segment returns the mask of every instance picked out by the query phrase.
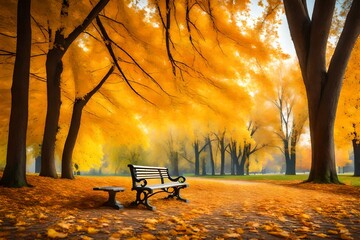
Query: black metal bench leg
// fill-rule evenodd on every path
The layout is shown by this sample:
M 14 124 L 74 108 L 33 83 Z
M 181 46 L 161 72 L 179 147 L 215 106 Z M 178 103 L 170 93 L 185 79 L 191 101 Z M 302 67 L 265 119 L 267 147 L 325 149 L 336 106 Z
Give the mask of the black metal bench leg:
M 112 207 L 116 209 L 120 209 L 123 208 L 123 205 L 119 204 L 121 203 L 116 200 L 116 193 L 118 192 L 112 191 L 108 191 L 109 195 L 108 201 L 103 204 L 104 206 L 108 206 Z
M 140 204 L 144 205 L 145 206 L 150 210 L 154 210 L 157 209 L 153 206 L 151 206 L 148 200 L 149 196 L 151 193 L 150 191 L 144 190 L 146 191 L 137 190 L 136 200 L 135 201 L 131 203 L 131 205 L 136 206 Z
M 188 203 L 189 201 L 188 200 L 181 197 L 180 193 L 180 189 L 181 189 L 183 188 L 176 187 L 172 188 L 174 189 L 174 193 L 173 191 L 167 198 L 168 199 L 172 198 L 176 198 L 176 199 L 181 201 L 186 202 Z

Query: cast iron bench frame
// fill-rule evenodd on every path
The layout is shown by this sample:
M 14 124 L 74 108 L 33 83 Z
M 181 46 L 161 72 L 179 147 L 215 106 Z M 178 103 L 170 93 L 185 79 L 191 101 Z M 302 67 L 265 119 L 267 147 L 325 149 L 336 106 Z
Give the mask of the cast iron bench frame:
M 94 187 L 93 190 L 99 190 L 108 192 L 109 196 L 108 200 L 102 205 L 107 206 L 117 209 L 121 209 L 124 207 L 121 203 L 116 200 L 116 193 L 118 192 L 122 192 L 126 189 L 122 187 L 106 186 L 104 187 Z
M 130 170 L 132 179 L 132 190 L 137 190 L 136 199 L 132 204 L 136 206 L 140 204 L 144 205 L 151 210 L 155 210 L 156 208 L 150 205 L 148 199 L 152 196 L 158 193 L 164 192 L 170 194 L 165 198 L 175 198 L 181 201 L 188 202 L 188 200 L 184 199 L 180 196 L 180 190 L 189 186 L 189 184 L 185 182 L 186 178 L 182 176 L 175 177 L 177 178 L 172 178 L 169 174 L 168 168 L 163 167 L 143 166 L 129 164 L 128 166 Z M 148 185 L 147 179 L 159 179 L 161 184 L 156 184 Z

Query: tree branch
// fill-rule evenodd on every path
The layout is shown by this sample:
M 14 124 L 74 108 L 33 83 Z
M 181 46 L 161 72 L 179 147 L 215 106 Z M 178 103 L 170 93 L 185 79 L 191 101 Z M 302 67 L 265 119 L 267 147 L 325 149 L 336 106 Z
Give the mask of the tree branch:
M 102 35 L 103 40 L 109 52 L 109 53 L 113 60 L 115 65 L 119 71 L 122 77 L 131 90 L 138 96 L 145 101 L 153 105 L 155 105 L 150 101 L 148 100 L 144 97 L 138 92 L 134 89 L 130 82 L 121 68 L 118 62 L 112 47 L 112 42 L 103 25 L 98 15 L 96 18 L 96 22 L 99 27 L 100 31 Z
M 94 89 L 93 89 L 83 97 L 83 99 L 85 103 L 86 104 L 90 99 L 102 86 L 108 78 L 112 73 L 114 70 L 114 66 L 112 66 L 107 73 L 100 82 L 96 85 Z
M 76 38 L 88 27 L 94 18 L 98 16 L 98 15 L 105 7 L 109 1 L 110 0 L 100 0 L 96 5 L 91 11 L 85 19 L 82 24 L 76 27 L 69 35 L 64 41 L 64 48 L 67 49 Z
M 289 26 L 290 32 L 299 61 L 301 69 L 302 69 L 302 73 L 306 73 L 308 48 L 309 45 L 310 29 L 311 22 L 308 13 L 306 2 L 306 0 L 284 0 L 284 4 L 285 10 L 286 15 Z M 307 76 L 303 75 L 304 81 L 307 81 Z

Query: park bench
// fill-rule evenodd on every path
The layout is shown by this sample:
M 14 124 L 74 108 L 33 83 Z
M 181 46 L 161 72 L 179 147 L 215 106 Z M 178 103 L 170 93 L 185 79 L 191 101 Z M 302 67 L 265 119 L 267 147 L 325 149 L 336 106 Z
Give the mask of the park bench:
M 185 177 L 181 176 L 174 178 L 172 178 L 169 174 L 168 168 L 162 167 L 145 166 L 141 166 L 129 164 L 128 166 L 130 169 L 132 180 L 132 190 L 137 190 L 136 199 L 132 204 L 136 206 L 140 204 L 144 205 L 151 210 L 155 210 L 155 207 L 150 205 L 148 199 L 152 196 L 158 193 L 164 192 L 170 194 L 165 198 L 175 198 L 182 201 L 189 202 L 180 196 L 180 190 L 189 186 L 185 181 L 186 181 Z
M 116 200 L 116 193 L 118 192 L 122 192 L 126 189 L 122 187 L 106 186 L 104 187 L 94 187 L 93 190 L 97 190 L 104 191 L 108 192 L 109 196 L 107 201 L 102 205 L 107 206 L 108 206 L 112 207 L 116 209 L 120 209 L 123 208 L 123 204 L 122 206 L 121 203 Z

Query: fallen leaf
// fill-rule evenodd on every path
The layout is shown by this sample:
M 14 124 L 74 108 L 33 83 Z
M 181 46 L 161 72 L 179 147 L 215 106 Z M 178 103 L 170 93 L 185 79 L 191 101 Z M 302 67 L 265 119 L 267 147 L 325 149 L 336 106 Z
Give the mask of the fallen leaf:
M 338 222 L 336 222 L 335 225 L 337 228 L 344 228 L 345 226 L 345 225 Z
M 269 234 L 276 236 L 278 236 L 286 238 L 290 237 L 290 234 L 286 231 L 278 230 L 280 231 L 270 231 Z
M 157 238 L 153 235 L 147 232 L 141 234 L 141 239 L 144 240 L 156 240 Z
M 149 218 L 151 219 L 147 219 L 146 218 L 145 223 L 152 224 L 157 224 L 158 222 L 159 221 L 153 218 Z
M 5 217 L 7 218 L 14 219 L 17 217 L 13 214 L 6 214 Z
M 83 235 L 79 237 L 81 238 L 79 239 L 84 240 L 92 240 L 94 239 L 85 235 Z
M 303 219 L 308 219 L 306 220 L 311 219 L 311 216 L 307 214 L 302 214 L 299 216 Z
M 329 236 L 327 234 L 321 233 L 313 233 L 313 235 L 314 235 L 321 238 L 326 238 Z
M 65 233 L 58 232 L 55 230 L 51 228 L 49 229 L 48 230 L 47 234 L 49 238 L 66 238 L 68 235 Z
M 145 226 L 147 229 L 155 231 L 156 229 L 156 227 L 154 225 L 150 224 L 145 224 Z
M 45 214 L 41 213 L 39 213 L 37 217 L 39 218 L 37 219 L 46 219 L 47 217 Z
M 26 222 L 22 221 L 20 221 L 16 223 L 16 226 L 22 226 L 26 225 Z
M 87 232 L 90 234 L 95 234 L 99 232 L 99 230 L 92 227 L 88 227 Z
M 241 236 L 239 233 L 227 233 L 223 235 L 225 239 L 226 238 L 237 238 Z
M 337 235 L 338 233 L 338 231 L 336 230 L 331 229 L 329 230 L 328 231 L 329 234 Z
M 346 240 L 353 240 L 354 239 L 351 235 L 345 234 L 341 234 L 340 237 L 341 239 Z
M 58 226 L 64 229 L 69 230 L 69 229 L 71 225 L 71 224 L 66 223 L 62 222 L 61 222 L 57 224 Z

